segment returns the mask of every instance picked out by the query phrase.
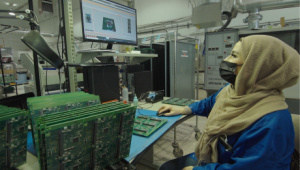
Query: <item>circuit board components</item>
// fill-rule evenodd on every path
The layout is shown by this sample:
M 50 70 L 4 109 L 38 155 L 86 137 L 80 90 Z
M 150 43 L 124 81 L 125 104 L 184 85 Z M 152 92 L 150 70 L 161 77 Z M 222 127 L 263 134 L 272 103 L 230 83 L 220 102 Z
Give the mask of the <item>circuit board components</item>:
M 33 142 L 35 146 L 36 142 L 36 140 L 38 140 L 35 135 L 36 129 L 36 125 L 35 118 L 41 116 L 47 115 L 53 113 L 65 111 L 89 106 L 93 105 L 100 104 L 100 99 L 98 95 L 95 95 L 83 92 L 75 92 L 71 93 L 65 93 L 53 95 L 46 96 L 42 96 L 30 98 L 27 99 L 27 105 L 29 109 L 29 124 L 31 125 L 33 133 Z
M 129 154 L 136 107 L 133 107 L 127 104 L 116 102 L 104 104 L 92 105 L 86 107 L 43 115 L 33 118 L 36 125 L 36 130 L 34 133 L 36 139 L 36 148 L 40 165 L 40 169 L 83 169 L 103 169 L 108 165 L 116 163 L 122 158 L 127 157 Z
M 141 115 L 136 117 L 135 118 L 134 123 L 133 134 L 139 135 L 142 136 L 148 136 L 150 135 L 164 124 L 168 121 L 165 119 L 158 118 L 154 117 L 144 116 L 145 115 Z
M 25 163 L 26 163 L 27 145 L 28 118 L 28 111 L 20 110 L 22 109 L 12 108 L 0 105 L 0 169 L 9 169 L 12 167 L 17 167 Z
M 168 99 L 167 99 L 163 101 L 162 102 L 162 103 L 167 104 L 176 105 L 183 106 L 187 106 L 195 102 L 194 101 L 193 99 L 175 98 L 170 98 Z

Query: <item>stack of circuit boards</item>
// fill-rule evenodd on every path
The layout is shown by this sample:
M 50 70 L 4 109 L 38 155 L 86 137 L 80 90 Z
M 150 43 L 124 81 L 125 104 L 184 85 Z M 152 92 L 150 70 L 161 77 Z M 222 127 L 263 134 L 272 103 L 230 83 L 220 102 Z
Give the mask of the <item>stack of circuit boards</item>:
M 27 105 L 29 109 L 30 116 L 33 126 L 35 125 L 34 118 L 40 116 L 63 111 L 77 109 L 75 108 L 80 108 L 92 105 L 100 104 L 100 101 L 99 96 L 90 94 L 89 93 L 79 92 L 74 92 L 72 93 L 65 93 L 53 95 L 46 96 L 42 96 L 30 98 L 27 99 Z
M 73 109 L 74 110 L 61 111 L 49 114 L 41 114 L 37 111 L 32 114 L 39 114 L 39 116 L 33 116 L 32 119 L 35 125 L 34 137 L 36 140 L 35 145 L 40 165 L 40 169 L 102 169 L 108 165 L 113 164 L 120 160 L 120 159 L 128 156 L 129 154 L 134 118 L 136 108 L 126 104 L 118 102 L 104 104 L 90 105 L 85 107 Z M 60 110 L 57 108 L 64 108 L 61 106 L 56 106 L 55 110 Z M 47 111 L 50 109 L 41 109 Z
M 29 124 L 31 125 L 33 133 L 33 137 L 34 145 L 36 144 L 35 140 L 39 140 L 34 135 L 36 131 L 36 125 L 35 118 L 41 116 L 43 116 L 49 114 L 63 111 L 72 110 L 78 108 L 86 107 L 87 106 L 100 104 L 100 100 L 99 96 L 87 93 L 81 92 L 75 92 L 71 93 L 65 93 L 53 95 L 46 96 L 42 96 L 30 98 L 27 99 L 27 105 L 29 109 Z
M 183 106 L 187 106 L 195 102 L 194 101 L 193 99 L 175 98 L 170 98 L 168 99 L 167 99 L 163 101 L 162 102 L 162 103 L 167 104 L 176 105 Z
M 11 108 L 4 106 L 0 105 L 0 169 L 10 169 L 10 167 L 18 167 L 26 162 L 27 147 L 27 140 L 28 120 L 28 112 L 20 109 L 15 108 Z
M 164 124 L 168 121 L 165 119 L 163 119 L 152 117 L 142 115 L 135 117 L 133 133 L 137 135 L 144 136 L 148 136 L 150 135 Z

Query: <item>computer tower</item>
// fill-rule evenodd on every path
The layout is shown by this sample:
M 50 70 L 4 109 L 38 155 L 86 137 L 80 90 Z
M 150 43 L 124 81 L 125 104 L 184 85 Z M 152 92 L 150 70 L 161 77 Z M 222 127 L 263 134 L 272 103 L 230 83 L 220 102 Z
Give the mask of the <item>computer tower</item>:
M 116 66 L 85 66 L 87 67 L 83 67 L 84 85 L 84 91 L 92 94 L 99 95 L 100 97 L 101 102 L 104 102 L 116 99 L 120 100 L 119 74 L 118 67 Z

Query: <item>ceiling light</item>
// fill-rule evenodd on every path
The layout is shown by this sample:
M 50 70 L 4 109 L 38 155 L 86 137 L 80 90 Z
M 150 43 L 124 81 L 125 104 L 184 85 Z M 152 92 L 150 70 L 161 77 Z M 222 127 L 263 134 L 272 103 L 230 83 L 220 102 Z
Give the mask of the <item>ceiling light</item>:
M 15 3 L 11 6 L 15 6 L 14 7 L 18 5 Z
M 11 12 L 9 12 L 9 15 L 15 16 L 15 13 Z
M 6 5 L 10 5 L 10 3 L 9 2 L 5 2 Z

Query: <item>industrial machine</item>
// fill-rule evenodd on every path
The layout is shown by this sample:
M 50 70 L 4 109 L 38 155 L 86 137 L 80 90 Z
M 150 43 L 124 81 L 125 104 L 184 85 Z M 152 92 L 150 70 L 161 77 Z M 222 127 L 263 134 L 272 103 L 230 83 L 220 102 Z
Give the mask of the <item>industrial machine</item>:
M 272 0 L 265 0 L 261 1 L 255 0 L 232 0 L 228 1 L 214 0 L 208 0 L 200 2 L 197 6 L 193 8 L 192 20 L 192 24 L 199 28 L 208 28 L 210 27 L 223 26 L 214 32 L 205 32 L 205 50 L 204 54 L 205 58 L 205 81 L 204 90 L 205 88 L 210 96 L 212 94 L 228 83 L 219 76 L 219 66 L 221 61 L 229 55 L 235 43 L 241 38 L 249 35 L 260 34 L 270 35 L 280 39 L 295 49 L 299 52 L 299 22 L 292 23 L 286 23 L 283 17 L 279 19 L 277 27 L 270 29 L 267 27 L 262 27 L 259 23 L 263 17 L 259 12 L 261 11 L 278 9 L 282 8 L 299 7 L 299 0 L 284 0 L 280 1 Z M 299 113 L 299 82 L 292 87 L 288 88 L 283 91 L 291 113 Z M 231 20 L 236 17 L 239 13 L 249 13 L 249 16 L 244 19 L 244 23 L 248 23 L 248 28 L 225 29 L 230 24 Z M 222 20 L 228 20 L 224 25 Z M 285 25 L 290 24 L 288 27 Z
M 219 68 L 221 61 L 225 59 L 227 56 L 231 54 L 231 50 L 232 50 L 235 44 L 239 39 L 238 34 L 238 30 L 225 30 L 227 31 L 206 33 L 205 38 L 205 46 L 206 44 L 205 51 L 205 89 L 210 90 L 218 90 L 227 84 L 228 82 L 221 78 L 219 74 Z
M 40 86 L 42 96 L 48 93 L 46 92 L 49 91 L 56 90 L 60 89 L 60 85 L 64 83 L 66 81 L 64 73 L 59 73 L 59 70 L 46 63 L 46 61 L 40 60 L 41 61 L 39 65 L 38 66 L 39 74 Z M 20 52 L 20 60 L 22 65 L 29 70 L 32 75 L 32 81 L 36 83 L 36 78 L 34 72 L 35 72 L 34 67 L 34 60 L 32 54 L 32 53 L 23 51 L 25 52 Z M 24 86 L 25 92 L 32 92 L 36 95 L 37 95 L 37 91 L 36 87 L 33 83 L 29 83 L 29 84 Z M 77 82 L 82 83 L 83 79 L 83 74 L 81 73 L 76 73 Z M 67 87 L 61 87 L 63 89 Z

